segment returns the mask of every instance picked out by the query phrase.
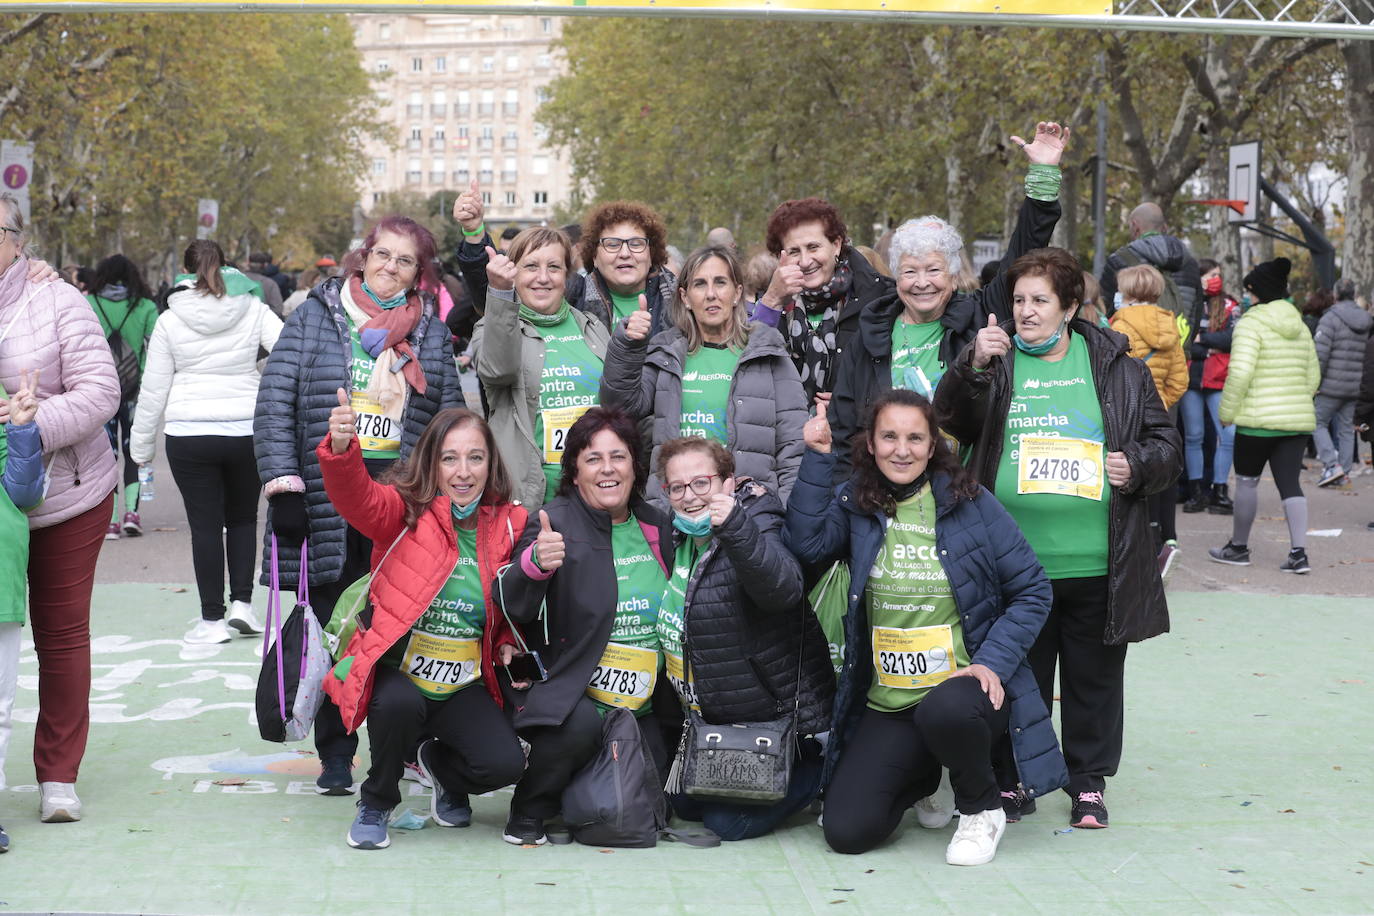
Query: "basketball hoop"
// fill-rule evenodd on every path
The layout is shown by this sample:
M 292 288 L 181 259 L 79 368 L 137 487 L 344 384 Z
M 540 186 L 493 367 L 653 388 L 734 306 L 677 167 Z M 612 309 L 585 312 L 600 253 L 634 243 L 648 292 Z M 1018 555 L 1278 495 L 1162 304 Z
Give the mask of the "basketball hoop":
M 1208 206 L 1221 206 L 1228 207 L 1238 214 L 1244 215 L 1249 202 L 1245 200 L 1215 199 L 1186 200 L 1184 203 Z

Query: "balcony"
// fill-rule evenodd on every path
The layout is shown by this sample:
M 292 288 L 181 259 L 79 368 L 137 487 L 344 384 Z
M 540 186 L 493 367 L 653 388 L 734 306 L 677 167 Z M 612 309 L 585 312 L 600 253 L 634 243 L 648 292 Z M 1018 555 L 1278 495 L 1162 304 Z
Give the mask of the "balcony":
M 441 137 L 434 137 L 430 143 L 430 149 L 434 152 L 444 152 L 447 148 L 447 142 L 445 138 Z
M 423 148 L 423 139 L 413 137 L 408 140 L 407 148 L 411 151 L 421 151 Z
M 471 182 L 471 172 L 467 169 L 459 169 L 453 171 L 453 180 L 456 185 L 465 187 Z
M 431 185 L 442 186 L 444 182 L 446 173 L 442 170 L 432 171 L 429 174 L 429 180 Z
M 407 115 L 410 117 L 419 117 L 423 115 L 424 106 L 421 104 L 407 104 Z
M 490 170 L 480 170 L 478 174 L 478 180 L 480 184 L 487 185 L 492 184 L 494 172 Z
M 508 184 L 514 184 L 517 180 L 517 172 L 514 170 L 503 170 L 501 173 L 501 182 Z
M 408 171 L 406 174 L 406 183 L 409 185 L 420 185 L 422 178 L 422 173 L 418 171 Z
M 448 105 L 444 104 L 431 104 L 431 115 L 435 118 L 442 118 L 446 117 Z
M 513 151 L 518 149 L 518 136 L 508 136 L 503 137 L 501 146 L 503 150 Z
M 479 116 L 489 118 L 493 116 L 495 111 L 495 103 L 478 103 L 478 112 Z
M 482 137 L 477 139 L 477 148 L 480 150 L 485 150 L 489 151 L 494 149 L 495 141 L 493 137 Z
M 453 107 L 455 117 L 466 117 L 470 116 L 471 108 L 471 104 L 455 104 Z
M 518 115 L 519 111 L 519 102 L 505 102 L 502 106 L 503 115 L 509 117 L 514 117 Z

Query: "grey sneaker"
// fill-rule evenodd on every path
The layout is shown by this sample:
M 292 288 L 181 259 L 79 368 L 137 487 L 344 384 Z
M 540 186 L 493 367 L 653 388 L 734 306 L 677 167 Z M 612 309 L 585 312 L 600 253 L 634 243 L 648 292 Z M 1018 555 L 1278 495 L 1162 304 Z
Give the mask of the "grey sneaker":
M 1345 470 L 1338 465 L 1333 465 L 1325 468 L 1318 482 L 1318 487 L 1326 487 L 1338 484 L 1345 479 L 1347 475 Z
M 432 758 L 437 749 L 438 744 L 437 739 L 431 738 L 422 743 L 417 750 L 417 765 L 421 775 L 427 779 L 432 788 L 431 797 L 431 817 L 438 827 L 462 828 L 470 826 L 472 821 L 472 809 L 467 794 L 449 792 L 443 788 L 432 770 Z
M 80 821 L 82 816 L 82 805 L 75 791 L 74 784 L 57 782 L 40 782 L 40 820 L 45 823 L 63 823 Z
M 2 825 L 0 825 L 0 855 L 8 851 L 10 847 L 10 840 Z
M 1229 541 L 1222 548 L 1213 548 L 1208 551 L 1209 557 L 1215 562 L 1236 566 L 1248 566 L 1251 562 L 1249 549 L 1244 545 L 1236 545 Z
M 1304 548 L 1292 549 L 1283 564 L 1279 567 L 1282 572 L 1298 574 L 1308 574 L 1311 568 Z
M 391 810 L 366 806 L 360 801 L 358 805 L 358 812 L 349 830 L 346 838 L 349 846 L 356 849 L 370 850 L 386 848 L 390 845 L 388 830 L 388 820 Z

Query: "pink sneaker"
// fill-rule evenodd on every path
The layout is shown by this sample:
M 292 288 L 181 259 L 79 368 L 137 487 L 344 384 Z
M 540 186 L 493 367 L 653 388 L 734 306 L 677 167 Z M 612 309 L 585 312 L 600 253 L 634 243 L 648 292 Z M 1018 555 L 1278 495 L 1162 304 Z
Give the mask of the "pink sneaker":
M 105 536 L 105 540 L 118 540 L 120 537 L 120 531 L 121 531 L 119 523 L 111 522 L 109 525 Z
M 143 532 L 140 518 L 137 512 L 126 512 L 123 517 L 122 524 L 122 532 L 124 536 L 131 537 L 137 537 L 142 536 Z

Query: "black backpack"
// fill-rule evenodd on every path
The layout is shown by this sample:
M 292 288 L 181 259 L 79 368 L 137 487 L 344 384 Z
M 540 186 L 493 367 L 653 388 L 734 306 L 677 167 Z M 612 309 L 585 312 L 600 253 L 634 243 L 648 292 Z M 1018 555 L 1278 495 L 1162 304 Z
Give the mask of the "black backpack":
M 137 397 L 141 382 L 141 370 L 138 357 L 122 336 L 122 328 L 132 314 L 138 303 L 131 301 L 125 316 L 118 326 L 114 328 L 106 338 L 115 366 L 120 385 L 122 402 L 134 401 Z M 92 297 L 106 325 L 111 323 L 100 306 L 98 297 Z

